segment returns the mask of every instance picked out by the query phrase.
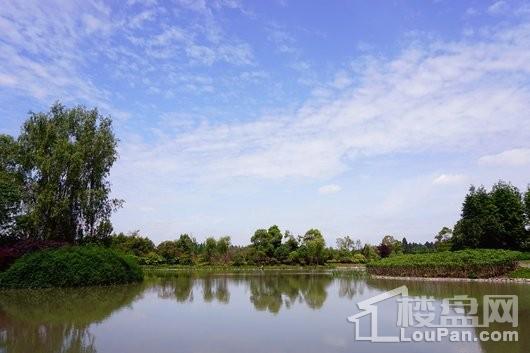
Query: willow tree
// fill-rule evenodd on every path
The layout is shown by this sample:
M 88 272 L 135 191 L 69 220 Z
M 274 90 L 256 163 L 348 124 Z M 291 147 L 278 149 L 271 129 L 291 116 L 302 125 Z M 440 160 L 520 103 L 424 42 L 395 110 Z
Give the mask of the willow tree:
M 66 240 L 71 242 L 108 236 L 112 230 L 110 216 L 114 209 L 120 206 L 122 201 L 110 198 L 110 184 L 108 180 L 110 170 L 117 157 L 117 140 L 113 132 L 111 118 L 102 116 L 97 109 L 88 110 L 83 105 L 68 109 L 59 103 L 55 103 L 47 113 L 30 113 L 17 140 L 18 150 L 18 162 L 23 182 L 23 214 L 19 222 L 25 236 L 38 239 Z

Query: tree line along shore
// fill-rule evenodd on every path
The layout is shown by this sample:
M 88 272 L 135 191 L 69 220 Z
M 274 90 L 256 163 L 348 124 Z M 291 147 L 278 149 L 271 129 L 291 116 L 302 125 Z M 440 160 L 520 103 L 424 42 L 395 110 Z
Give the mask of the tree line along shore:
M 327 244 L 321 231 L 313 227 L 300 236 L 282 230 L 276 225 L 254 231 L 247 246 L 233 245 L 229 236 L 208 237 L 201 242 L 186 233 L 156 245 L 146 236 L 137 231 L 126 234 L 113 232 L 111 214 L 123 205 L 124 200 L 110 198 L 109 172 L 117 158 L 118 141 L 113 130 L 111 117 L 100 115 L 97 109 L 88 109 L 82 106 L 68 108 L 57 102 L 46 112 L 30 113 L 18 136 L 0 135 L 0 287 L 9 288 L 98 285 L 134 282 L 142 279 L 142 270 L 140 266 L 218 266 L 222 267 L 269 266 L 333 266 L 339 264 L 366 264 L 369 274 L 450 277 L 487 277 L 514 274 L 520 277 L 528 276 L 527 269 L 516 269 L 517 262 L 527 260 L 530 247 L 530 187 L 523 192 L 509 182 L 499 181 L 489 191 L 484 187 L 471 186 L 463 201 L 461 217 L 453 227 L 443 227 L 433 240 L 423 243 L 409 241 L 404 236 L 385 235 L 378 244 L 364 244 L 350 236 L 339 237 L 333 247 Z

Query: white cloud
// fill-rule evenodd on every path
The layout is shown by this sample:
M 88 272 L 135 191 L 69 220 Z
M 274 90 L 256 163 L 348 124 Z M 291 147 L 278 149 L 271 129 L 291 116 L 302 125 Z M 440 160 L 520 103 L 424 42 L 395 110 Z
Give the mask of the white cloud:
M 501 14 L 507 11 L 508 7 L 508 6 L 507 2 L 503 0 L 499 0 L 491 4 L 487 9 L 488 13 L 495 15 Z
M 314 97 L 298 108 L 278 115 L 266 116 L 250 121 L 244 119 L 221 123 L 208 120 L 199 125 L 174 134 L 168 131 L 163 139 L 139 145 L 122 144 L 122 157 L 135 170 L 149 170 L 152 165 L 161 166 L 160 172 L 170 170 L 172 180 L 180 178 L 202 179 L 207 178 L 254 177 L 268 178 L 303 177 L 317 178 L 333 176 L 347 170 L 355 158 L 401 153 L 431 151 L 468 151 L 479 148 L 486 140 L 490 148 L 506 142 L 497 137 L 501 134 L 510 137 L 509 143 L 522 143 L 530 138 L 530 105 L 530 24 L 508 27 L 480 39 L 468 39 L 454 42 L 414 43 L 394 59 L 370 58 L 355 64 L 356 70 L 350 74 L 358 83 L 327 96 Z
M 468 178 L 464 175 L 460 174 L 442 174 L 433 179 L 433 184 L 438 185 L 443 185 L 462 184 L 466 182 Z
M 330 184 L 322 186 L 318 189 L 319 194 L 325 195 L 330 194 L 336 193 L 340 191 L 341 191 L 341 187 L 339 185 L 335 184 Z
M 81 67 L 87 64 L 88 55 L 80 55 L 83 51 L 78 47 L 91 40 L 99 40 L 101 35 L 107 35 L 112 28 L 111 13 L 109 8 L 99 3 L 76 3 L 54 1 L 46 2 L 34 1 L 7 1 L 2 3 L 2 13 L 0 17 L 0 30 L 2 37 L 0 44 L 0 79 L 0 86 L 12 87 L 16 81 L 15 90 L 47 103 L 59 99 L 66 103 L 87 103 L 97 106 L 104 111 L 112 113 L 116 118 L 128 115 L 112 106 L 109 92 L 96 86 L 87 76 L 82 73 Z
M 509 150 L 496 154 L 483 156 L 479 158 L 478 162 L 480 165 L 495 166 L 519 166 L 530 165 L 530 148 L 519 148 Z

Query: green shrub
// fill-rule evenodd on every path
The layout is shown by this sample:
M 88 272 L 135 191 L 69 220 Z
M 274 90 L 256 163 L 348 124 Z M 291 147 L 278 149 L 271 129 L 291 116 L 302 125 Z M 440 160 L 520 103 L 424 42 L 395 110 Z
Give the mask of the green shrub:
M 530 260 L 530 252 L 522 252 L 519 258 L 519 260 L 525 261 Z
M 530 268 L 517 268 L 517 269 L 509 274 L 509 277 L 514 278 L 521 278 L 530 279 Z
M 485 278 L 503 275 L 515 269 L 517 261 L 521 254 L 517 251 L 485 249 L 475 249 L 477 250 L 448 251 L 431 253 L 413 254 L 390 257 L 369 263 L 366 268 L 370 274 L 406 277 L 449 277 L 472 278 Z
M 364 264 L 368 261 L 367 260 L 364 255 L 360 254 L 361 253 L 357 253 L 353 255 L 353 263 L 356 264 Z
M 112 250 L 94 246 L 75 246 L 52 250 L 45 250 L 26 255 L 19 259 L 6 271 L 0 275 L 0 288 L 36 288 L 59 287 L 71 287 L 120 284 L 134 282 L 142 280 L 143 274 L 140 268 L 132 257 L 121 255 Z
M 155 252 L 151 251 L 146 256 L 140 257 L 135 257 L 135 258 L 140 265 L 157 265 L 164 264 L 165 262 L 165 258 L 159 255 Z

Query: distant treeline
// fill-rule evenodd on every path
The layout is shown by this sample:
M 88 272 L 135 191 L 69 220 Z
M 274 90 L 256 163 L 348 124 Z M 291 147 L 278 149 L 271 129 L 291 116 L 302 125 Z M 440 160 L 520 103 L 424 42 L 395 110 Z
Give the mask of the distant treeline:
M 443 227 L 432 242 L 418 243 L 407 241 L 406 237 L 386 235 L 378 245 L 363 244 L 349 236 L 340 237 L 334 247 L 327 246 L 321 231 L 313 229 L 296 236 L 288 231 L 282 232 L 277 225 L 255 231 L 248 246 L 233 246 L 229 237 L 209 238 L 202 242 L 185 233 L 176 239 L 165 241 L 157 246 L 147 237 L 135 232 L 128 234 L 114 234 L 110 220 L 112 212 L 121 205 L 123 201 L 110 198 L 109 172 L 117 157 L 117 143 L 110 118 L 100 115 L 96 109 L 88 110 L 81 106 L 68 109 L 58 103 L 43 113 L 30 113 L 17 138 L 7 135 L 0 135 L 0 271 L 25 253 L 66 244 L 86 244 L 95 243 L 115 248 L 125 253 L 134 254 L 143 264 L 231 264 L 235 265 L 256 264 L 323 264 L 327 262 L 360 263 L 404 253 L 419 253 L 470 248 L 496 248 L 529 251 L 530 188 L 523 194 L 513 185 L 500 180 L 489 192 L 483 187 L 471 187 L 464 200 L 461 217 L 453 228 Z
M 463 202 L 461 217 L 453 229 L 444 226 L 435 236 L 433 241 L 423 243 L 409 242 L 404 236 L 401 241 L 391 235 L 385 235 L 378 245 L 363 244 L 349 236 L 339 237 L 334 248 L 326 246 L 322 233 L 317 229 L 311 229 L 303 235 L 295 236 L 288 231 L 282 232 L 276 224 L 268 229 L 258 229 L 250 239 L 250 244 L 246 246 L 233 246 L 227 236 L 216 239 L 210 236 L 203 243 L 186 234 L 182 234 L 177 240 L 163 242 L 157 246 L 149 239 L 136 232 L 127 235 L 121 234 L 111 236 L 111 246 L 136 256 L 145 264 L 223 264 L 244 265 L 277 264 L 323 264 L 327 262 L 350 263 L 365 263 L 371 260 L 402 254 L 434 252 L 472 248 L 488 248 L 530 251 L 529 237 L 530 201 L 530 188 L 523 195 L 515 186 L 500 180 L 489 192 L 483 187 L 471 187 Z

